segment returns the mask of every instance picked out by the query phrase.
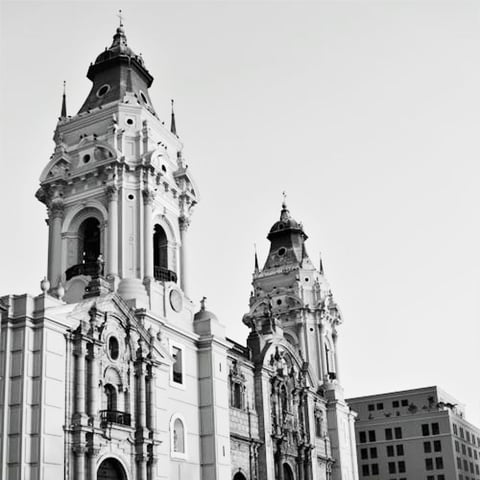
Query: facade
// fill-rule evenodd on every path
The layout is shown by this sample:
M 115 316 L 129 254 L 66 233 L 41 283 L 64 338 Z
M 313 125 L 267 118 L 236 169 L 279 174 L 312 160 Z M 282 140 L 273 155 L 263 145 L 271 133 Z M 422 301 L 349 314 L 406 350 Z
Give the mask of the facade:
M 466 421 L 464 407 L 452 397 L 437 387 L 426 387 L 417 389 L 348 399 L 348 403 L 359 413 L 355 426 L 356 432 L 359 475 L 360 479 L 403 480 L 480 480 L 480 429 Z
M 201 479 L 206 480 L 354 480 L 358 479 L 354 433 L 354 415 L 343 398 L 337 359 L 337 332 L 342 319 L 322 269 L 316 269 L 306 254 L 304 227 L 293 219 L 285 203 L 268 236 L 272 248 L 261 270 L 256 258 L 250 309 L 242 321 L 251 328 L 246 347 L 227 339 L 223 324 L 206 308 L 204 298 L 198 312 L 188 295 L 187 230 L 199 192 L 182 154 L 183 145 L 177 135 L 173 110 L 170 128 L 166 128 L 156 114 L 148 90 L 153 80 L 141 58 L 128 46 L 124 28 L 120 24 L 110 45 L 89 67 L 87 75 L 93 86 L 78 114 L 67 116 L 65 96 L 54 136 L 55 150 L 41 175 L 37 198 L 46 205 L 48 216 L 48 275 L 41 283 L 41 295 L 8 295 L 1 298 L 0 363 L 0 479 L 8 480 L 74 479 L 169 480 Z

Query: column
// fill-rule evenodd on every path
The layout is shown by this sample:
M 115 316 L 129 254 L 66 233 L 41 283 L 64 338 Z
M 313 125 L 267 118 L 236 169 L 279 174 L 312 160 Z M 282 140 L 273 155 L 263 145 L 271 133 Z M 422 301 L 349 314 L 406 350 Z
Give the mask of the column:
M 108 202 L 108 238 L 106 252 L 107 267 L 105 273 L 109 276 L 118 276 L 118 230 L 119 226 L 118 221 L 118 188 L 114 185 L 110 185 L 105 188 Z
M 321 380 L 325 379 L 328 374 L 326 366 L 325 346 L 324 343 L 324 335 L 323 333 L 324 329 L 322 320 L 320 318 L 320 322 L 318 328 L 319 328 L 320 346 L 321 361 L 322 367 L 323 379 Z
M 88 480 L 96 480 L 97 478 L 97 459 L 100 449 L 92 446 L 91 448 L 90 446 L 87 456 L 87 464 L 88 474 L 87 476 Z
M 146 400 L 145 369 L 145 365 L 141 359 L 137 361 L 136 370 L 136 375 L 137 389 L 138 395 L 136 409 L 137 428 L 143 429 L 146 425 Z
M 78 417 L 84 415 L 85 411 L 85 377 L 86 379 L 85 370 L 85 353 L 84 348 L 83 341 L 81 337 L 77 339 L 75 351 L 75 356 L 76 360 L 75 365 L 75 413 Z
M 156 429 L 156 376 L 152 365 L 148 378 L 148 395 L 149 415 L 147 421 L 147 425 L 149 429 L 154 433 Z
M 186 242 L 187 232 L 190 222 L 189 218 L 185 216 L 181 216 L 179 220 L 180 232 L 181 239 L 180 258 L 180 284 L 181 288 L 186 296 L 188 295 L 187 270 L 187 265 L 186 267 L 187 259 L 187 249 Z
M 83 445 L 78 445 L 74 447 L 75 461 L 75 480 L 85 480 L 85 457 L 86 447 Z
M 50 202 L 49 211 L 49 238 L 48 261 L 48 278 L 52 288 L 58 287 L 61 277 L 61 261 L 62 257 L 61 240 L 61 231 L 64 209 L 63 198 L 57 197 Z
M 151 279 L 154 277 L 153 254 L 153 221 L 152 219 L 154 198 L 154 192 L 148 188 L 142 191 L 144 202 L 144 274 L 145 278 Z
M 97 345 L 95 339 L 89 346 L 90 351 L 89 354 L 89 406 L 88 410 L 89 416 L 94 418 L 98 415 L 99 409 L 98 410 L 99 376 L 99 369 L 98 365 L 97 354 L 99 349 Z
M 340 382 L 340 378 L 338 361 L 337 348 L 337 334 L 335 330 L 332 334 L 332 338 L 334 347 L 334 354 L 335 370 L 337 382 L 341 383 Z

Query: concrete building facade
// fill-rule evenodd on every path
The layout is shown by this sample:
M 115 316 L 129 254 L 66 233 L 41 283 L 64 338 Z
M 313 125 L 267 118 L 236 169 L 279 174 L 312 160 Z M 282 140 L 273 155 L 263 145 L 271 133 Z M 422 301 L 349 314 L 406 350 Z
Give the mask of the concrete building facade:
M 480 430 L 466 420 L 464 406 L 437 386 L 416 389 L 348 399 L 348 402 L 358 414 L 355 427 L 356 433 L 359 478 L 364 479 L 401 480 L 480 480 Z
M 148 92 L 153 80 L 143 61 L 128 45 L 123 25 L 118 26 L 111 45 L 89 67 L 87 76 L 92 82 L 91 90 L 76 116 L 67 116 L 65 95 L 54 137 L 55 151 L 41 174 L 37 198 L 46 205 L 48 216 L 48 271 L 39 295 L 7 295 L 1 298 L 0 365 L 0 479 L 37 480 L 60 478 L 79 480 L 227 479 L 242 480 L 354 480 L 358 479 L 354 433 L 354 415 L 343 398 L 337 355 L 338 329 L 343 320 L 321 268 L 315 268 L 305 250 L 306 233 L 284 205 L 268 236 L 272 247 L 262 270 L 256 258 L 249 312 L 242 319 L 251 328 L 246 347 L 226 338 L 224 325 L 206 308 L 204 298 L 198 312 L 188 294 L 187 232 L 199 192 L 183 156 L 183 145 L 177 134 L 173 109 L 170 129 L 160 121 Z

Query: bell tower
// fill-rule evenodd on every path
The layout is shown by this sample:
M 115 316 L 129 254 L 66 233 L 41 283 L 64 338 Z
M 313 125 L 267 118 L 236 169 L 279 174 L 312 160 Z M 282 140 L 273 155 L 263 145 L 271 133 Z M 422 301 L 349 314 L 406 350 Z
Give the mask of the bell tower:
M 198 199 L 198 192 L 182 154 L 183 145 L 177 134 L 172 101 L 172 123 L 168 129 L 158 117 L 149 94 L 153 79 L 140 55 L 135 54 L 128 44 L 124 28 L 121 21 L 110 47 L 106 48 L 89 67 L 87 77 L 92 83 L 91 89 L 79 112 L 73 116 L 67 116 L 65 94 L 63 99 L 61 113 L 54 135 L 55 151 L 41 175 L 37 198 L 46 205 L 48 213 L 48 278 L 52 292 L 70 303 L 81 300 L 91 279 L 101 275 L 109 291 L 116 291 L 126 300 L 140 307 L 154 308 L 161 299 L 166 285 L 173 285 L 187 295 L 186 238 L 192 210 Z
M 304 409 L 298 419 L 294 417 L 293 423 L 297 425 L 295 432 L 304 432 L 304 437 L 296 447 L 298 451 L 295 455 L 305 459 L 302 467 L 305 471 L 305 478 L 328 478 L 333 480 L 358 479 L 355 451 L 354 432 L 355 415 L 345 402 L 339 374 L 337 336 L 342 317 L 325 276 L 321 260 L 318 270 L 313 264 L 306 251 L 305 243 L 308 238 L 302 225 L 292 217 L 284 199 L 278 221 L 273 224 L 267 237 L 270 242 L 270 249 L 264 265 L 260 270 L 256 254 L 249 311 L 243 318 L 243 322 L 251 329 L 247 343 L 258 372 L 257 382 L 260 386 L 264 378 L 272 377 L 269 388 L 264 384 L 263 404 L 258 403 L 257 408 L 261 413 L 260 428 L 265 437 L 275 439 L 260 448 L 260 455 L 266 467 L 275 470 L 280 479 L 292 478 L 281 467 L 292 458 L 291 441 L 286 441 L 293 430 L 288 428 L 289 408 L 282 405 L 291 398 Z M 299 357 L 301 366 L 300 385 L 291 385 L 285 379 L 297 379 L 297 374 L 286 375 L 283 365 L 288 357 Z M 317 470 L 316 463 L 310 459 L 319 457 L 325 460 L 326 466 L 320 468 L 322 475 Z M 276 352 L 266 364 L 265 359 L 274 347 Z M 319 443 L 318 438 L 324 438 L 324 443 Z M 271 402 L 265 408 L 266 398 Z M 298 397 L 300 391 L 304 391 L 303 396 Z

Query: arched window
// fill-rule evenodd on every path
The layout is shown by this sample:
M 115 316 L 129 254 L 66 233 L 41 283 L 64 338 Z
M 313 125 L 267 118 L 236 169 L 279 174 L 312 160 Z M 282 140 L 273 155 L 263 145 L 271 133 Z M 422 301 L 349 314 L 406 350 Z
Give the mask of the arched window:
M 177 274 L 169 267 L 168 248 L 168 240 L 164 229 L 160 225 L 156 224 L 154 227 L 153 244 L 154 272 L 154 276 L 156 280 L 165 281 L 170 281 L 177 282 Z
M 117 409 L 117 395 L 116 390 L 114 386 L 110 384 L 106 384 L 104 388 L 106 400 L 106 410 L 109 411 L 116 411 Z
M 121 464 L 116 459 L 108 458 L 102 462 L 98 469 L 97 476 L 97 480 L 126 480 L 127 476 Z
M 246 478 L 244 474 L 240 472 L 238 472 L 234 475 L 233 480 L 246 480 Z
M 175 415 L 171 421 L 171 453 L 172 457 L 176 457 L 185 458 L 186 454 L 186 432 L 185 425 L 183 419 L 179 415 Z
M 79 228 L 81 263 L 95 263 L 100 253 L 100 224 L 98 219 L 90 217 L 84 221 Z

